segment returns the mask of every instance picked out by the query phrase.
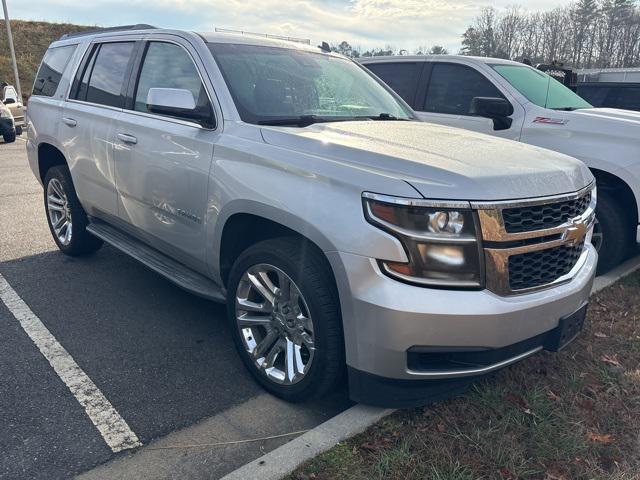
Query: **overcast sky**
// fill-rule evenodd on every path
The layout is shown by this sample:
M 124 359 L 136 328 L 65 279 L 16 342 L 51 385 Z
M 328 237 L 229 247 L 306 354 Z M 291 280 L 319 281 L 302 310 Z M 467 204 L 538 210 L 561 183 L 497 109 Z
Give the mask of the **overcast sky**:
M 499 0 L 492 2 L 480 0 L 262 0 L 256 1 L 224 0 L 8 0 L 10 15 L 14 18 L 106 26 L 136 23 L 149 23 L 157 26 L 202 31 L 210 31 L 217 27 L 309 38 L 315 43 L 324 40 L 334 43 L 345 40 L 364 49 L 389 45 L 410 50 L 419 45 L 442 44 L 455 54 L 460 47 L 460 35 L 483 6 L 493 5 L 498 8 L 519 3 L 535 10 L 549 9 L 569 3 L 569 0 L 546 0 L 528 1 Z

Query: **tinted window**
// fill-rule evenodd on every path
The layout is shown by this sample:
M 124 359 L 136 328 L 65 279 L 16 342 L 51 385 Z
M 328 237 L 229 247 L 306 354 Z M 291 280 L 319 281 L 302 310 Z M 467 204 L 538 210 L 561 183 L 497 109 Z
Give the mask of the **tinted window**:
M 50 48 L 45 54 L 35 79 L 32 94 L 35 95 L 52 96 L 55 94 L 63 73 L 72 55 L 76 48 L 76 45 L 69 45 L 69 46 Z
M 200 110 L 211 118 L 212 114 L 212 108 L 196 67 L 188 53 L 181 46 L 169 43 L 151 42 L 148 47 L 140 74 L 135 97 L 134 109 L 143 112 L 147 112 L 147 96 L 150 88 L 172 88 L 189 90 L 193 95 L 196 106 L 196 110 Z
M 578 88 L 578 94 L 594 106 L 599 107 L 607 107 L 634 110 L 640 110 L 640 85 L 637 86 L 598 84 L 592 85 L 580 85 Z
M 85 75 L 90 74 L 86 96 L 86 101 L 99 104 L 117 107 L 122 107 L 124 98 L 122 92 L 130 57 L 134 46 L 134 42 L 124 42 L 120 43 L 107 43 L 101 44 L 98 51 L 90 72 L 85 71 Z M 79 95 L 78 98 L 82 99 Z
M 420 74 L 422 69 L 422 63 L 399 62 L 395 63 L 374 63 L 366 65 L 371 71 L 379 77 L 406 101 L 410 106 L 414 106 L 415 97 Z
M 463 115 L 469 115 L 471 103 L 474 97 L 484 97 L 505 98 L 498 89 L 478 71 L 462 65 L 442 63 L 434 63 L 427 93 L 424 110 L 428 112 Z

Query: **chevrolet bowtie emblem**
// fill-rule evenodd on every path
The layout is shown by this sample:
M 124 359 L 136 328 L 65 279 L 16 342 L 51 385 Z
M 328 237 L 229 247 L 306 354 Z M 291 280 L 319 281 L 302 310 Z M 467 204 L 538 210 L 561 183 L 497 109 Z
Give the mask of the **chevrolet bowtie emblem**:
M 569 226 L 565 232 L 563 239 L 568 243 L 574 245 L 578 244 L 584 240 L 587 231 L 587 227 L 585 223 L 580 219 L 574 219 L 571 226 Z

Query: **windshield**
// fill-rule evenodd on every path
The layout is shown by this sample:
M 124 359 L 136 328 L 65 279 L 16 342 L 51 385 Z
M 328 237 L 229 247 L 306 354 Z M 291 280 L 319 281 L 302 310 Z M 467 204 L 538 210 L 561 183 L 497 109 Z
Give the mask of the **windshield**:
M 402 104 L 383 86 L 362 68 L 351 61 L 330 55 L 288 48 L 218 43 L 209 46 L 219 66 L 243 121 L 258 124 L 296 124 L 293 119 L 311 119 L 307 124 L 323 121 L 335 121 L 370 118 L 382 120 L 413 119 L 413 113 Z
M 492 68 L 508 81 L 509 83 L 534 104 L 545 108 L 563 110 L 572 110 L 584 108 L 591 108 L 593 106 L 559 82 L 550 76 L 538 70 L 527 66 L 511 65 L 492 65 Z

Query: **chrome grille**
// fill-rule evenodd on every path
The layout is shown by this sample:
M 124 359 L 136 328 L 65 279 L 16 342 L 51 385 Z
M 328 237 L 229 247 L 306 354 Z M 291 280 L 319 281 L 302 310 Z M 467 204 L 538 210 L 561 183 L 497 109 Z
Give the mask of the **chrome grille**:
M 553 248 L 510 256 L 508 265 L 509 277 L 509 283 L 511 290 L 516 291 L 534 288 L 554 282 L 571 271 L 579 259 L 584 247 L 584 242 L 577 245 L 564 245 Z
M 555 227 L 564 223 L 571 219 L 581 215 L 588 207 L 591 201 L 591 194 L 590 192 L 579 198 L 553 203 L 534 205 L 524 207 L 508 208 L 502 210 L 502 214 L 505 228 L 508 233 L 517 233 L 545 229 Z
M 586 259 L 585 238 L 595 219 L 596 190 L 592 185 L 576 193 L 521 201 L 492 202 L 472 202 L 472 207 L 477 208 L 483 238 L 486 275 L 486 288 L 500 295 L 516 295 L 545 288 L 570 280 Z

